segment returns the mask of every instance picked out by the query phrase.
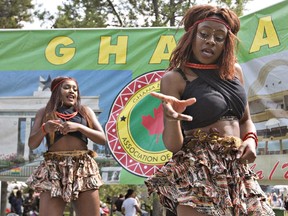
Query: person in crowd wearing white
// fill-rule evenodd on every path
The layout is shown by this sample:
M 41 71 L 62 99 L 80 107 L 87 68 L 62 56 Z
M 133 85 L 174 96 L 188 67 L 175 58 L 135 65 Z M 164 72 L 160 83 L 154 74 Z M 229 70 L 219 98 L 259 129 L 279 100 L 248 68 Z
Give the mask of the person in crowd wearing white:
M 136 192 L 132 189 L 128 189 L 126 195 L 125 194 L 125 199 L 122 205 L 121 211 L 122 209 L 122 214 L 125 216 L 136 216 L 138 211 L 141 215 L 142 212 L 139 206 L 135 197 L 136 197 Z

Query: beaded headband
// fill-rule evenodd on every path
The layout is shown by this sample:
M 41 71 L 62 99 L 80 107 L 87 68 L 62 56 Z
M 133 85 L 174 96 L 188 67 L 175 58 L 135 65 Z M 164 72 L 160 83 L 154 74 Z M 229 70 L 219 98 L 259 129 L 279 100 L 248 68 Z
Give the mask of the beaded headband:
M 59 85 L 65 81 L 70 80 L 74 80 L 71 78 L 64 78 L 56 84 L 51 90 L 53 92 Z
M 211 17 L 207 17 L 205 18 L 197 21 L 188 29 L 191 30 L 200 23 L 204 22 L 205 21 L 212 21 L 223 24 L 229 31 L 231 30 L 230 26 L 224 21 L 222 19 Z

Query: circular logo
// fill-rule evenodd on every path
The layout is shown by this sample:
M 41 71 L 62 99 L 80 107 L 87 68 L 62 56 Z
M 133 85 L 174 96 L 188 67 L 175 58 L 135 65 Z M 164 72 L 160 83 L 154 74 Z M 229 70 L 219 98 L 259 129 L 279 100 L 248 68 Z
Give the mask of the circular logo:
M 122 167 L 132 173 L 143 177 L 147 177 L 151 175 L 169 159 L 173 155 L 165 147 L 162 140 L 163 124 L 163 108 L 160 100 L 151 96 L 150 93 L 154 91 L 159 92 L 160 88 L 160 80 L 164 73 L 164 71 L 153 71 L 140 76 L 128 84 L 119 94 L 116 98 L 110 112 L 108 121 L 105 128 L 108 141 L 108 145 L 115 159 L 120 163 Z

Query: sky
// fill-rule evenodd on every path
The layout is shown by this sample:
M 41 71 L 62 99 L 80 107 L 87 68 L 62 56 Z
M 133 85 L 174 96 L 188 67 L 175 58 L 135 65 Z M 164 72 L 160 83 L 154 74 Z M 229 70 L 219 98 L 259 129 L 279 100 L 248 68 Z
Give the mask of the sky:
M 265 1 L 263 0 L 252 0 L 252 1 L 247 3 L 246 8 L 247 8 L 245 12 L 244 11 L 244 15 L 247 14 L 253 13 L 254 12 L 265 8 L 278 3 L 283 1 L 285 0 L 268 0 L 270 1 L 266 0 Z
M 246 8 L 248 8 L 244 11 L 244 15 L 249 14 L 262 9 L 268 7 L 284 0 L 275 0 L 271 1 L 255 0 L 250 1 L 252 2 L 247 3 Z M 43 4 L 43 8 L 44 7 L 49 11 L 53 14 L 54 11 L 57 11 L 57 6 L 62 3 L 63 0 L 59 1 L 60 0 L 48 0 L 50 1 L 44 0 L 33 0 L 33 2 L 39 4 L 39 3 Z M 41 26 L 41 24 L 39 21 L 35 20 L 34 23 L 25 23 L 23 29 L 44 29 L 48 27 L 46 26 Z

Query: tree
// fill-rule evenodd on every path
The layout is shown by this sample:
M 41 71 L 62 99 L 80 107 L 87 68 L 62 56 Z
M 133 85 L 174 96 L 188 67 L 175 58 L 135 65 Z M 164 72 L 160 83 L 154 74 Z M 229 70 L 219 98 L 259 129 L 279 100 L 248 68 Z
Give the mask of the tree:
M 242 16 L 243 14 L 244 8 L 245 10 L 245 5 L 249 2 L 254 0 L 233 0 L 235 1 L 227 0 L 218 0 L 216 1 L 218 5 L 223 5 L 228 7 L 234 11 L 238 16 Z
M 28 22 L 32 21 L 32 15 L 30 11 L 34 8 L 33 4 L 30 2 L 33 0 L 0 0 L 0 28 L 4 29 L 11 28 L 20 28 L 24 27 L 22 22 Z
M 125 195 L 128 189 L 132 189 L 136 191 L 137 196 L 141 198 L 140 199 L 141 204 L 145 204 L 148 208 L 152 208 L 152 204 L 153 198 L 151 194 L 151 197 L 148 197 L 147 187 L 143 184 L 139 185 L 129 185 L 119 184 L 115 184 L 105 185 L 104 183 L 104 185 L 100 187 L 99 193 L 100 199 L 101 201 L 106 202 L 110 204 L 114 203 L 116 199 L 119 195 L 120 193 L 124 195 Z
M 106 27 L 107 25 L 105 24 L 107 20 L 108 10 L 106 9 L 107 5 L 106 1 L 100 0 L 74 0 L 63 4 L 63 7 L 58 7 L 59 12 L 55 22 L 53 26 L 55 28 L 79 28 L 83 27 L 87 28 Z
M 49 11 L 45 11 L 38 10 L 36 13 L 39 19 L 43 21 L 53 21 L 52 28 L 87 28 L 106 27 L 110 26 L 117 27 L 159 27 L 176 26 L 178 25 L 186 10 L 193 5 L 197 4 L 197 0 L 113 0 L 66 0 L 62 5 L 58 7 L 58 12 L 55 16 L 50 14 Z M 207 0 L 200 3 L 213 3 L 224 7 L 228 7 L 235 11 L 240 16 L 242 15 L 246 5 L 250 0 Z

